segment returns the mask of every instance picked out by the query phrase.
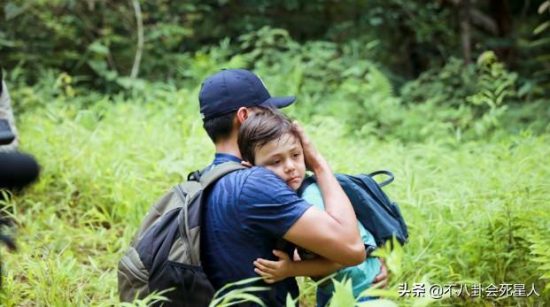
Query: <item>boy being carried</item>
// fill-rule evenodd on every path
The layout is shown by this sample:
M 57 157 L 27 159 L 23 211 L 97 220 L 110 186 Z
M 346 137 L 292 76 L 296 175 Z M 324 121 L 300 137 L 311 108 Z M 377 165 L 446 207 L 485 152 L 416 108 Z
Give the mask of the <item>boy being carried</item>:
M 299 189 L 305 177 L 306 163 L 301 142 L 309 142 L 300 127 L 293 123 L 283 114 L 275 110 L 265 110 L 264 112 L 256 114 L 245 122 L 239 130 L 238 143 L 243 160 L 250 165 L 262 166 L 272 171 L 279 177 L 291 188 L 295 190 Z M 334 278 L 339 280 L 351 278 L 353 286 L 353 292 L 356 298 L 366 289 L 371 286 L 381 267 L 380 259 L 373 257 L 367 257 L 364 262 L 356 266 L 346 267 L 319 257 L 307 257 L 307 260 L 297 261 L 290 259 L 289 255 L 279 250 L 274 250 L 273 254 L 280 259 L 275 261 L 259 258 L 254 263 L 256 272 L 268 283 L 274 283 L 289 277 L 301 276 L 320 277 L 326 276 L 336 272 Z M 324 206 L 321 192 L 317 184 L 309 184 L 301 195 L 306 201 L 319 209 L 324 210 Z M 332 296 L 333 287 L 331 282 L 324 282 L 317 290 L 317 306 L 325 306 Z M 360 234 L 365 246 L 376 246 L 373 235 L 358 222 Z

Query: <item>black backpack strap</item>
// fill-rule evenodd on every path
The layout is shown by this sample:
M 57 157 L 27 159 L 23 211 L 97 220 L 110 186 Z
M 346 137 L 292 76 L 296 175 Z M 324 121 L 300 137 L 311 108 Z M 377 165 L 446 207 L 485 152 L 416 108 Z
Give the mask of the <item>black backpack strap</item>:
M 205 169 L 201 170 L 196 170 L 188 174 L 187 179 L 189 181 L 199 181 L 201 174 Z
M 199 182 L 202 175 L 206 173 L 210 170 L 215 167 L 214 165 L 210 165 L 202 169 L 193 171 L 188 174 L 187 179 L 189 181 L 195 181 Z
M 368 174 L 368 176 L 372 178 L 378 175 L 385 175 L 389 177 L 389 178 L 382 182 L 377 184 L 381 187 L 383 187 L 389 184 L 394 181 L 394 177 L 393 173 L 387 170 L 380 170 Z

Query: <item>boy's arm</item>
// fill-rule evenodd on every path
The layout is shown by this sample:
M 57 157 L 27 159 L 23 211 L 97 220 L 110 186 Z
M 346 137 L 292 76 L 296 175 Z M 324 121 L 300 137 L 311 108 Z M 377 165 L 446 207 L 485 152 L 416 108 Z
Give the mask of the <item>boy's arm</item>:
M 273 261 L 260 258 L 254 261 L 255 268 L 255 272 L 259 274 L 267 283 L 274 283 L 289 277 L 303 276 L 318 277 L 323 277 L 331 274 L 344 267 L 342 265 L 320 257 L 315 259 L 300 261 L 292 261 L 288 254 L 278 250 L 274 250 L 272 253 L 280 259 L 276 261 Z

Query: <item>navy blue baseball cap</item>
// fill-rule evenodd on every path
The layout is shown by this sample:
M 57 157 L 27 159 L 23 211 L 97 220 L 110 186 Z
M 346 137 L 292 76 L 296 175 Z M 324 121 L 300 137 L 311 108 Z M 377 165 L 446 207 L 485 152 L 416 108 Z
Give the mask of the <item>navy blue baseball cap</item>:
M 242 69 L 225 69 L 207 78 L 202 84 L 199 97 L 201 117 L 205 120 L 221 116 L 237 110 L 241 107 L 247 107 L 260 106 L 282 108 L 291 104 L 295 101 L 296 97 L 292 96 L 280 97 L 272 97 L 260 78 L 252 72 Z

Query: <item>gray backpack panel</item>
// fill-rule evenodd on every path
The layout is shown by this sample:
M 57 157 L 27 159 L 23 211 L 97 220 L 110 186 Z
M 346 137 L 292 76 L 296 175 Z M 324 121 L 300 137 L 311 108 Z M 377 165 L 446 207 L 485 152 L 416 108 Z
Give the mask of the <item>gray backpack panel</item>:
M 214 290 L 201 267 L 200 246 L 200 225 L 204 191 L 218 179 L 230 172 L 244 168 L 241 164 L 234 162 L 228 162 L 216 166 L 207 172 L 198 180 L 190 180 L 174 187 L 157 202 L 148 212 L 129 248 L 120 261 L 118 267 L 118 284 L 120 300 L 124 302 L 131 302 L 136 299 L 142 299 L 154 291 L 168 290 L 164 295 L 171 301 L 162 303 L 163 306 L 207 306 L 214 294 Z

